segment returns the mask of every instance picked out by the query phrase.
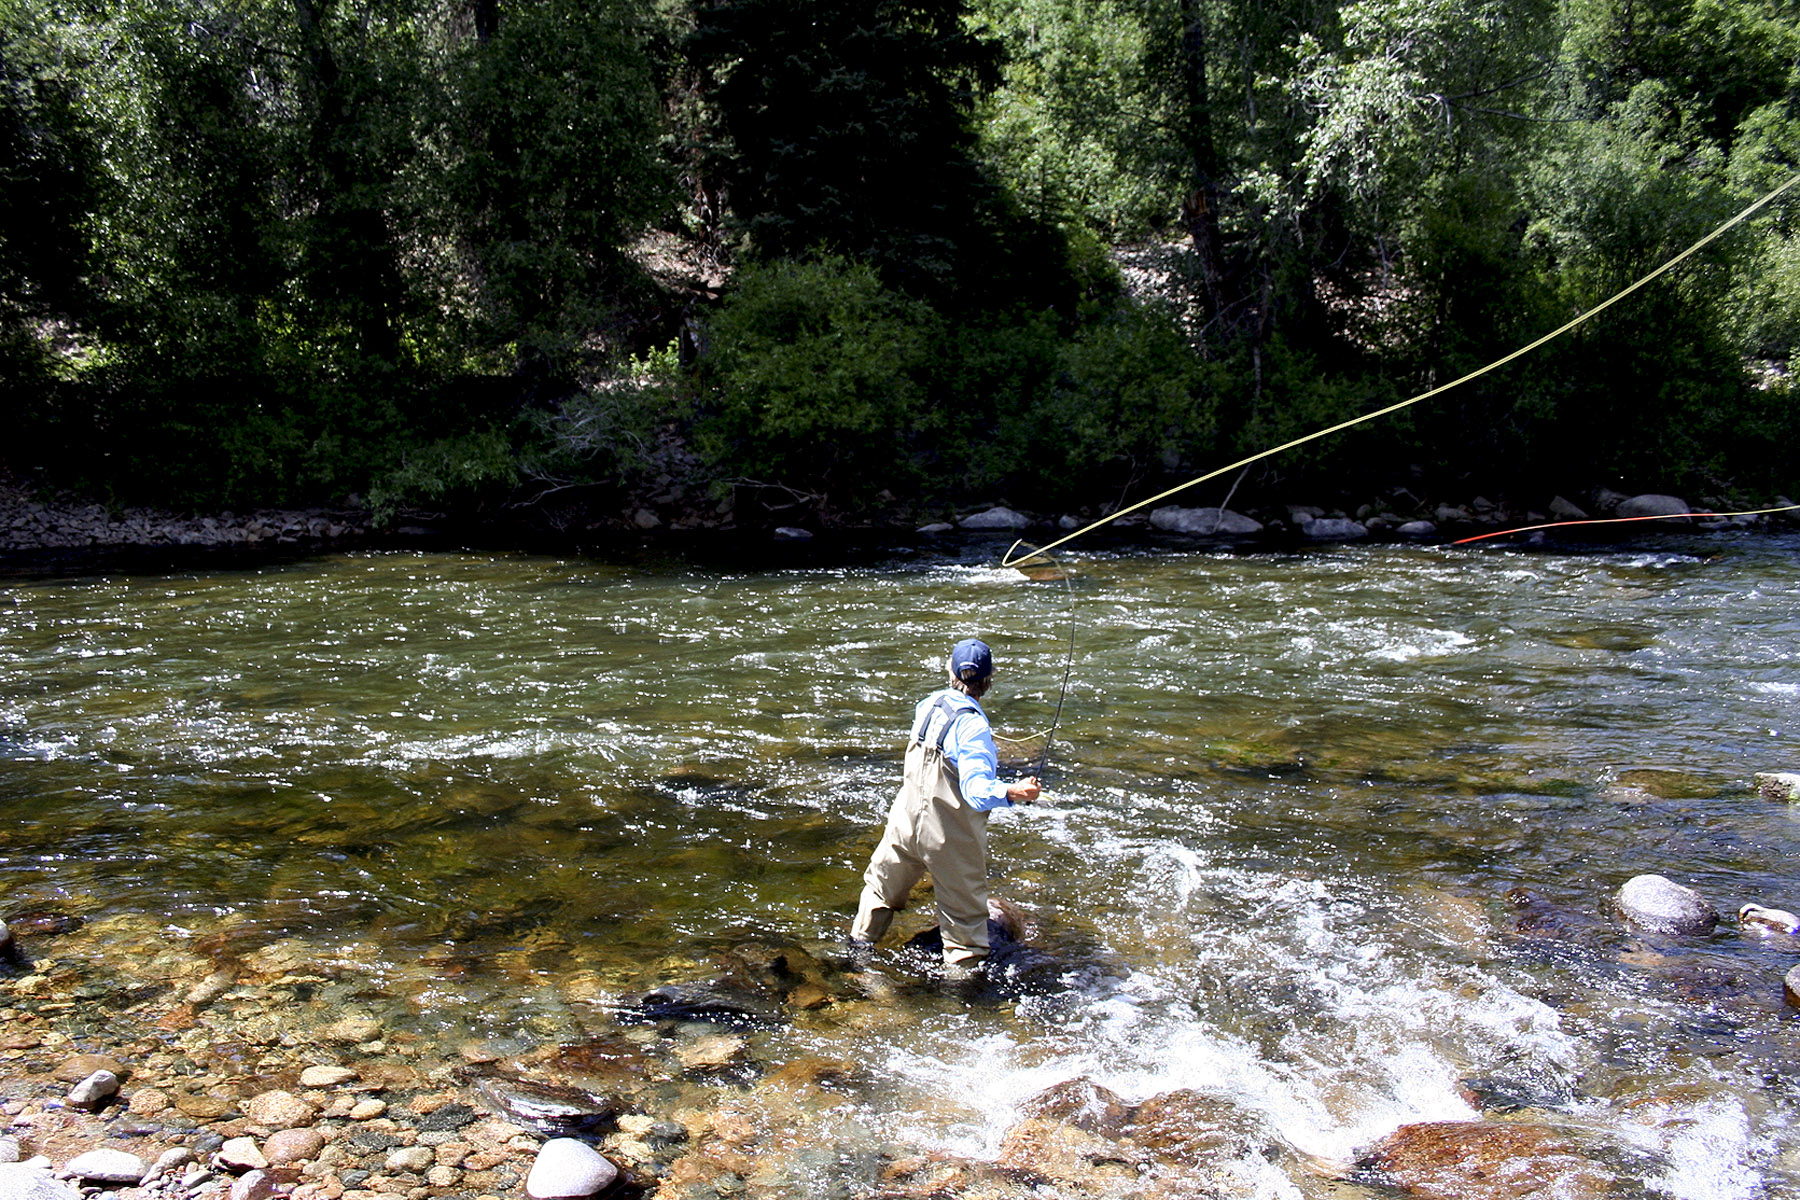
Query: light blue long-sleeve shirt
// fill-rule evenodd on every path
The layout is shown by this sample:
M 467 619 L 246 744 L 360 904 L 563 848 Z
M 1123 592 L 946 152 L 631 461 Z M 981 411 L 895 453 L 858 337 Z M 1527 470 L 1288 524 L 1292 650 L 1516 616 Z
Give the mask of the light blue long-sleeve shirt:
M 940 698 L 947 698 L 960 713 L 954 719 L 944 745 L 944 755 L 956 766 L 963 798 L 974 811 L 984 812 L 1011 805 L 1006 786 L 997 779 L 998 757 L 989 722 L 982 707 L 971 695 L 947 687 L 928 696 L 916 706 L 913 727 L 916 740 L 935 745 L 946 718 L 936 707 Z M 961 716 L 961 712 L 972 712 L 974 717 Z

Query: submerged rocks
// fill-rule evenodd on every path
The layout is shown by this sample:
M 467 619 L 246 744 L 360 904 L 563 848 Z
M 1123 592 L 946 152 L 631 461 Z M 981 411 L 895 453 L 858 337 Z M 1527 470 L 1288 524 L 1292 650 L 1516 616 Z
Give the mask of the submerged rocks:
M 1404 1125 L 1378 1143 L 1358 1165 L 1376 1174 L 1383 1182 L 1429 1200 L 1595 1200 L 1612 1192 L 1615 1177 L 1602 1164 L 1584 1155 L 1557 1133 L 1541 1127 L 1501 1122 L 1432 1122 Z
M 309 1125 L 318 1115 L 318 1108 L 289 1092 L 277 1090 L 258 1094 L 245 1105 L 245 1114 L 253 1124 L 273 1131 Z
M 1659 875 L 1641 875 L 1628 880 L 1613 897 L 1618 910 L 1627 921 L 1651 932 L 1687 936 L 1697 936 L 1711 933 L 1720 919 L 1716 909 L 1697 892 Z
M 620 1176 L 617 1167 L 592 1147 L 570 1138 L 556 1138 L 545 1143 L 538 1153 L 526 1181 L 526 1193 L 535 1200 L 578 1200 L 596 1195 L 612 1186 Z
M 498 1110 L 527 1125 L 555 1137 L 599 1128 L 615 1115 L 618 1106 L 584 1091 L 535 1082 L 489 1078 L 479 1081 L 479 1090 Z
M 1064 1081 L 1026 1100 L 1021 1111 L 1028 1118 L 1053 1119 L 1085 1131 L 1111 1137 L 1121 1136 L 1130 1119 L 1130 1109 L 1117 1093 L 1085 1077 Z
M 1769 800 L 1793 802 L 1800 801 L 1800 773 L 1759 773 L 1754 776 L 1754 783 L 1758 794 Z

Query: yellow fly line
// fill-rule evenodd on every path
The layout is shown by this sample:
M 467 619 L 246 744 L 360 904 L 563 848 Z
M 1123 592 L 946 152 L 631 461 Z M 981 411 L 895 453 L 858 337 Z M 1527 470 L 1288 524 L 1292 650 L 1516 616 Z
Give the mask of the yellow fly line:
M 1024 539 L 1013 542 L 1001 564 L 1013 568 L 1039 555 L 1051 551 L 1111 522 L 1188 489 L 1290 449 L 1398 411 L 1449 391 L 1522 357 L 1580 325 L 1654 281 L 1800 183 L 1799 173 L 1752 203 L 1693 244 L 1630 285 L 1556 329 L 1505 356 L 1456 379 L 1402 401 L 1319 430 L 1249 456 L 1178 485 L 1101 518 L 1042 547 L 1030 548 L 1029 552 L 1014 558 Z M 1788 511 L 1784 508 L 1759 511 Z

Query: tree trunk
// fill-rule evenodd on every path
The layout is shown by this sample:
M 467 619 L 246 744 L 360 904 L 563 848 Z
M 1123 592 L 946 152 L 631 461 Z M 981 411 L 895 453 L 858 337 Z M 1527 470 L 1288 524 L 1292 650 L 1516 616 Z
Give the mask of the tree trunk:
M 1225 269 L 1218 217 L 1221 190 L 1218 185 L 1219 165 L 1214 136 L 1207 75 L 1208 36 L 1200 0 L 1181 0 L 1180 10 L 1183 24 L 1181 62 L 1185 102 L 1184 138 L 1190 163 L 1193 188 L 1182 204 L 1182 216 L 1194 246 L 1207 299 L 1209 319 L 1217 319 L 1223 308 Z

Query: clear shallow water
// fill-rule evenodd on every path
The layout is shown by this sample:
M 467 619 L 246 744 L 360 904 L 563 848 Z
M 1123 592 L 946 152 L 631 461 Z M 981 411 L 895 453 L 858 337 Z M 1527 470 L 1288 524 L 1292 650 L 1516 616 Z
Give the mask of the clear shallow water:
M 1474 1117 L 1463 1084 L 1525 1104 L 1610 1164 L 1630 1194 L 1734 1200 L 1800 1189 L 1800 1027 L 1780 991 L 1800 944 L 1739 931 L 1731 914 L 1747 901 L 1800 910 L 1800 812 L 1753 795 L 1755 771 L 1800 769 L 1800 542 L 1721 539 L 1579 555 L 1368 547 L 1248 558 L 1157 549 L 1073 559 L 1076 656 L 1045 809 L 997 816 L 992 833 L 996 891 L 1026 908 L 1038 943 L 1070 968 L 1056 994 L 971 1008 L 893 972 L 893 996 L 831 1007 L 755 1037 L 769 1063 L 808 1053 L 857 1066 L 852 1104 L 809 1108 L 791 1140 L 845 1151 L 769 1167 L 768 1194 L 868 1185 L 852 1151 L 931 1147 L 991 1158 L 1029 1095 L 1084 1074 L 1136 1101 L 1180 1087 L 1231 1096 L 1304 1156 L 1349 1161 L 1402 1122 Z M 993 642 L 1003 671 L 988 705 L 1000 733 L 1022 736 L 1050 722 L 1071 610 L 1064 588 L 995 567 L 1001 544 L 826 568 L 745 570 L 504 555 L 358 554 L 241 571 L 15 581 L 0 590 L 0 895 L 9 911 L 58 907 L 90 922 L 61 952 L 119 961 L 221 946 L 328 964 L 362 1006 L 445 1051 L 470 1035 L 523 1049 L 600 1031 L 614 1001 L 672 979 L 693 979 L 744 942 L 839 937 L 894 783 L 906 716 L 953 639 L 973 631 Z M 1606 897 L 1644 871 L 1699 887 L 1727 917 L 1704 941 L 1642 939 L 1606 919 Z M 1243 1195 L 1315 1194 L 1306 1173 L 1258 1159 L 1232 1167 Z M 1555 917 L 1556 935 L 1520 935 L 1507 891 L 1523 886 Z

